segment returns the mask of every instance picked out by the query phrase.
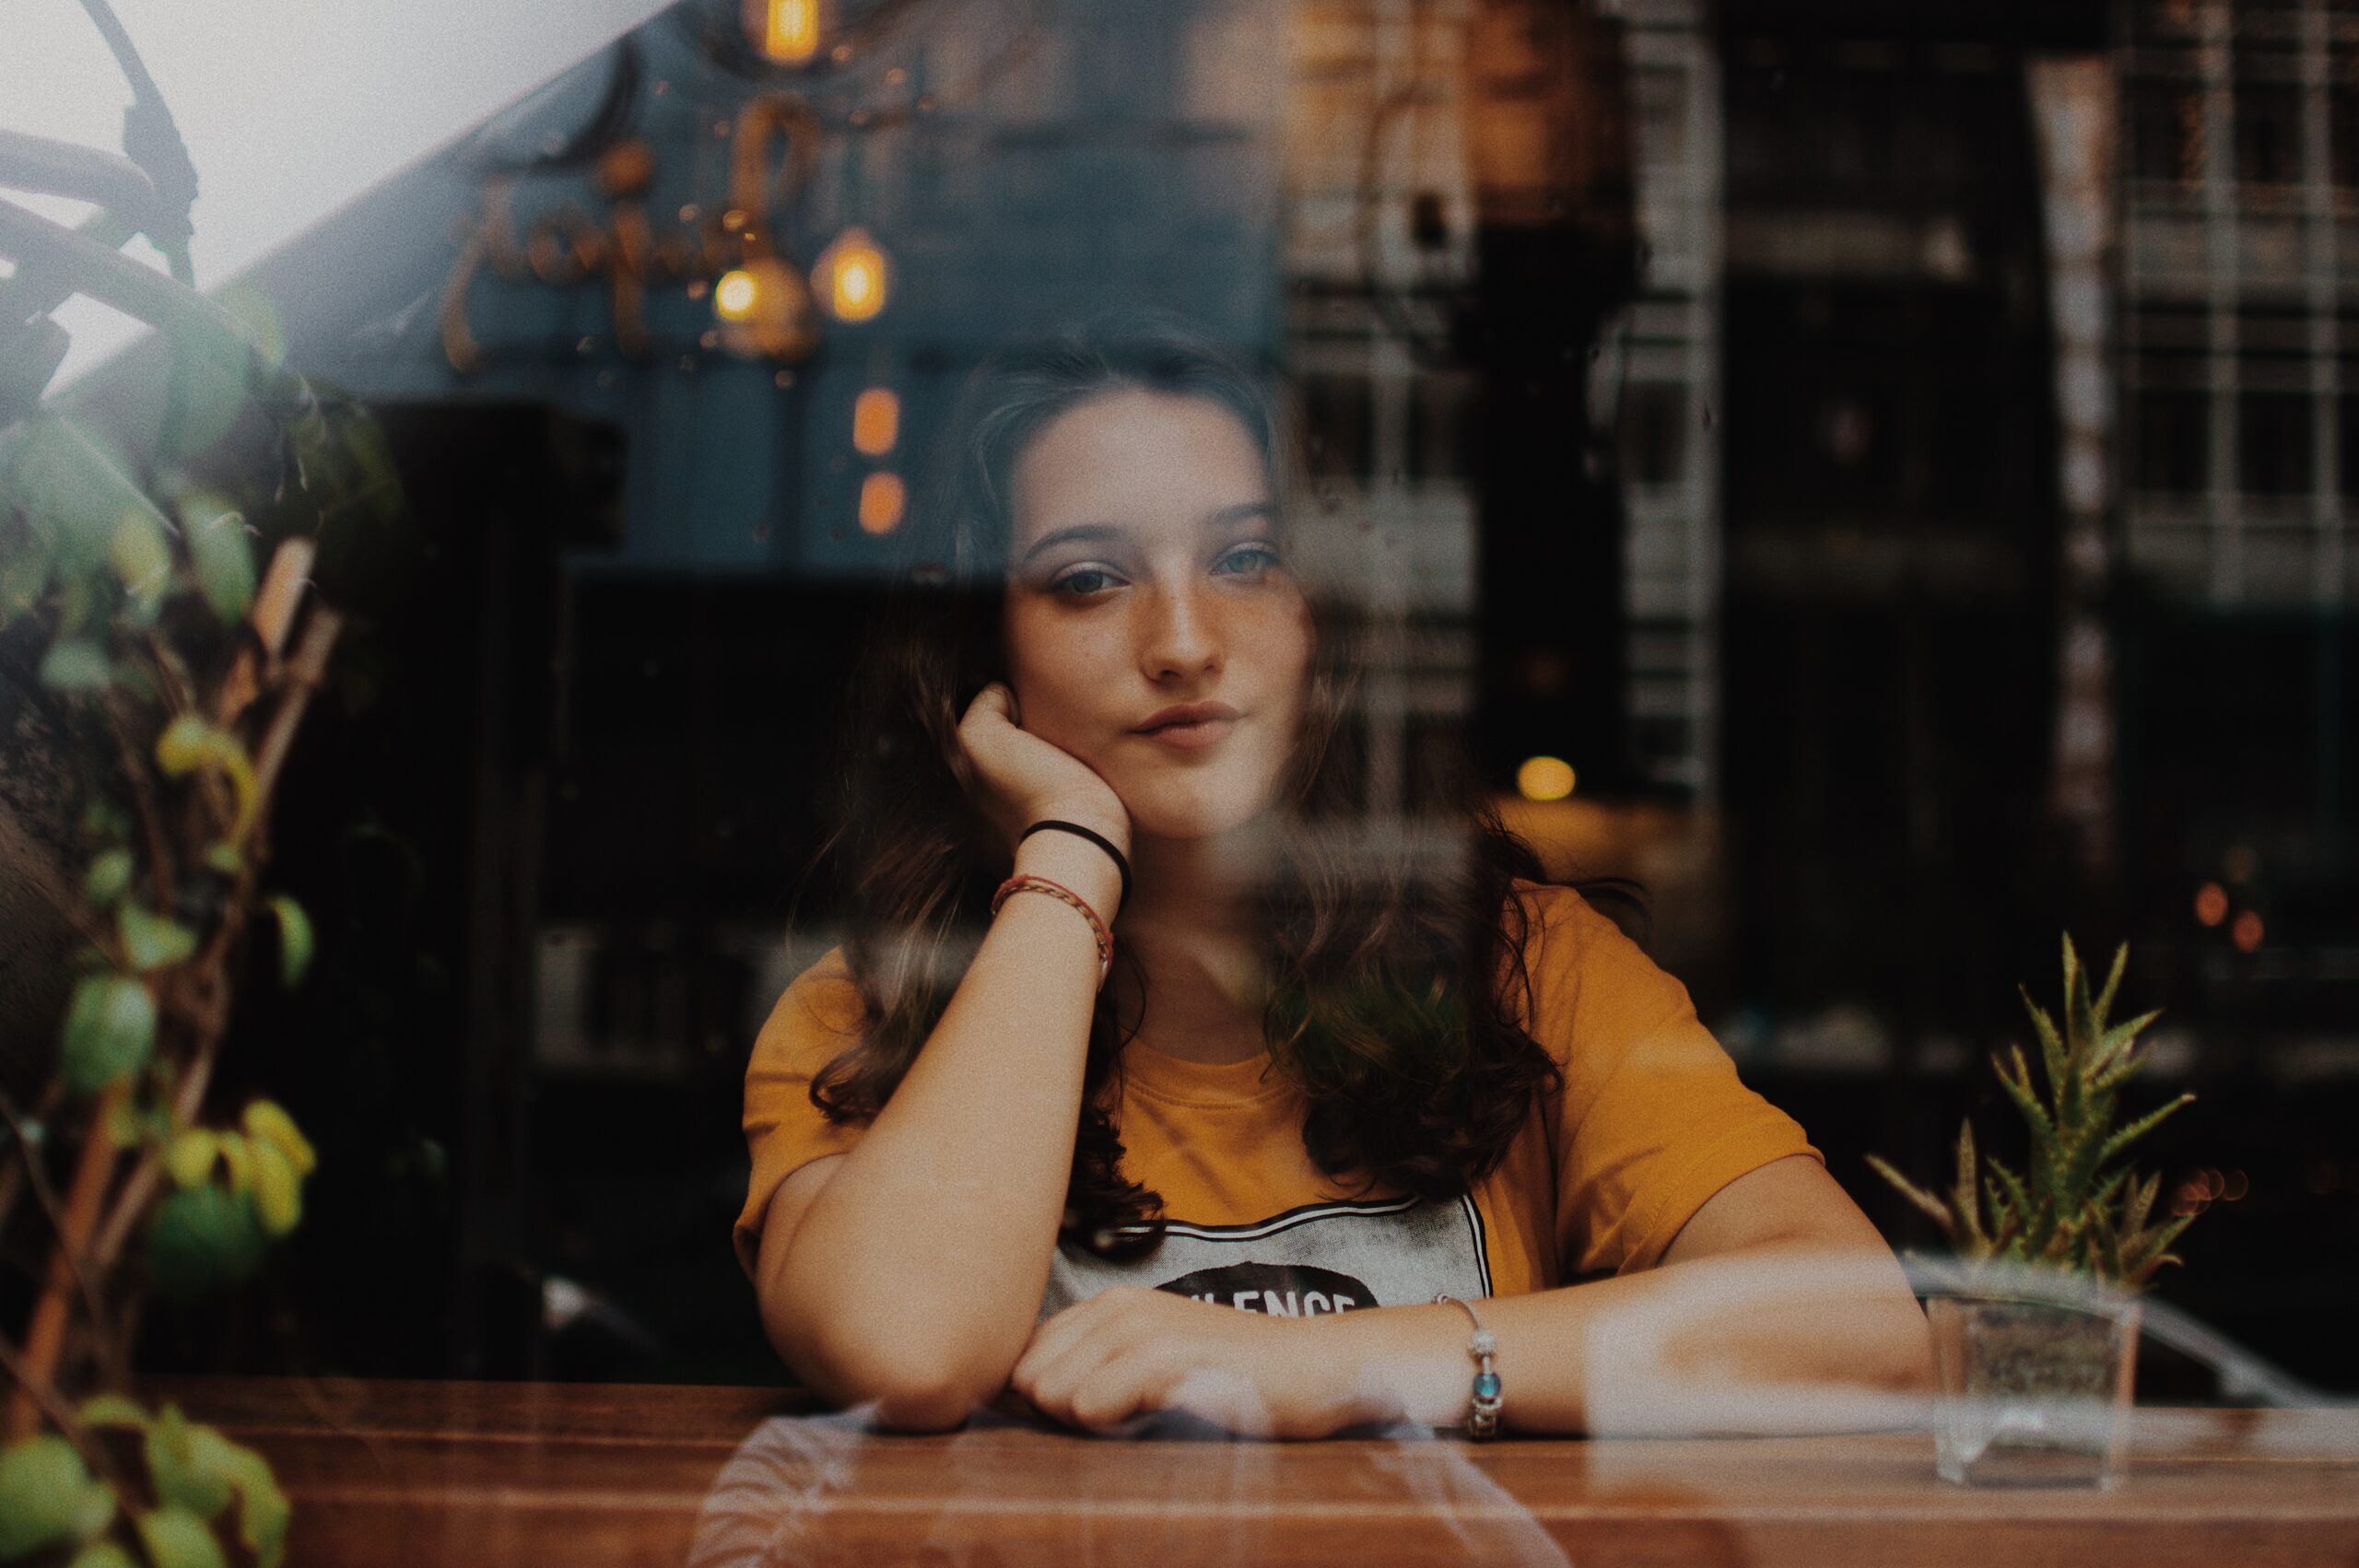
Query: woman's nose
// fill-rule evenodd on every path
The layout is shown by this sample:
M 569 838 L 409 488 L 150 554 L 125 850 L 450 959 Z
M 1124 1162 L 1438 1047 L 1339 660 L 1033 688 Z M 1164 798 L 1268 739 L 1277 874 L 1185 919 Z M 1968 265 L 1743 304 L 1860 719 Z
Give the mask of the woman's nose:
M 1142 664 L 1151 679 L 1159 680 L 1218 673 L 1223 658 L 1223 638 L 1218 608 L 1204 595 L 1184 589 L 1164 589 L 1143 596 L 1142 608 L 1144 623 L 1140 631 Z

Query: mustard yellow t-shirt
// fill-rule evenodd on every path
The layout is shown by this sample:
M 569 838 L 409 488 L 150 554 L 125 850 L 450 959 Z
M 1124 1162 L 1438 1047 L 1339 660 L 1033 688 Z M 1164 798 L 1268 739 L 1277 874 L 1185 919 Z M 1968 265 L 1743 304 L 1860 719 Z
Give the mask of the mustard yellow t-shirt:
M 1302 1099 L 1261 1058 L 1222 1067 L 1196 1064 L 1134 1043 L 1125 1048 L 1119 1118 L 1126 1175 L 1162 1195 L 1168 1223 L 1164 1245 L 1144 1259 L 1110 1263 L 1077 1246 L 1061 1246 L 1041 1310 L 1046 1315 L 1116 1282 L 1151 1285 L 1251 1310 L 1298 1315 L 1429 1302 L 1439 1290 L 1468 1298 L 1547 1289 L 1577 1276 L 1653 1267 L 1688 1218 L 1731 1180 L 1788 1154 L 1819 1155 L 1794 1121 L 1742 1083 L 1728 1055 L 1698 1021 L 1685 990 L 1573 889 L 1518 881 L 1516 890 L 1532 917 L 1526 949 L 1533 1011 L 1519 1020 L 1565 1071 L 1562 1094 L 1540 1106 L 1496 1171 L 1454 1202 L 1351 1191 L 1315 1166 L 1301 1143 Z M 770 1195 L 801 1164 L 852 1147 L 863 1129 L 828 1123 L 807 1098 L 810 1080 L 862 1027 L 863 1003 L 837 949 L 792 983 L 760 1033 L 747 1071 L 744 1123 L 753 1163 L 747 1199 L 734 1234 L 738 1256 L 751 1276 Z

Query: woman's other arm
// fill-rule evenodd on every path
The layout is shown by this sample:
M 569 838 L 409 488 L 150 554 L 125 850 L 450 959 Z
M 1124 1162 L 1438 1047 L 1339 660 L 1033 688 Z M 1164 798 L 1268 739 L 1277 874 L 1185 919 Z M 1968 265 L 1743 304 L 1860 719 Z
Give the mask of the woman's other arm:
M 1799 1155 L 1779 1159 L 1728 1184 L 1685 1223 L 1658 1267 L 1590 1282 L 1481 1303 L 1477 1309 L 1496 1336 L 1508 1427 L 1552 1433 L 1654 1431 L 1703 1432 L 1791 1429 L 1873 1406 L 1847 1396 L 1925 1393 L 1935 1375 L 1927 1321 L 1895 1258 L 1871 1223 L 1814 1159 Z M 1471 1377 L 1466 1316 L 1445 1305 L 1345 1315 L 1312 1323 L 1333 1333 L 1340 1365 L 1402 1416 L 1437 1425 L 1465 1419 Z
M 1479 1303 L 1483 1323 L 1495 1332 L 1508 1429 L 1561 1433 L 1760 1432 L 1878 1423 L 1897 1408 L 1874 1398 L 1929 1389 L 1933 1371 L 1927 1323 L 1895 1260 L 1871 1223 L 1812 1157 L 1779 1159 L 1728 1184 L 1688 1220 L 1660 1266 L 1605 1280 Z M 1099 1430 L 1156 1410 L 1180 1409 L 1258 1435 L 1316 1436 L 1355 1424 L 1397 1420 L 1449 1427 L 1466 1419 L 1473 1372 L 1467 1316 L 1450 1305 L 1395 1306 L 1306 1318 L 1268 1317 L 1144 1290 L 1108 1292 L 1044 1323 L 1015 1372 L 1015 1386 L 1050 1415 Z

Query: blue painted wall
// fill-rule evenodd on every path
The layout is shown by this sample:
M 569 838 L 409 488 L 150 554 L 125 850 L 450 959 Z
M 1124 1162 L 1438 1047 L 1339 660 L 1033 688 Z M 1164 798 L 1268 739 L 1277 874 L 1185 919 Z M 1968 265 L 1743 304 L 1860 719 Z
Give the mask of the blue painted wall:
M 483 370 L 463 377 L 444 358 L 438 322 L 445 283 L 489 178 L 575 144 L 604 106 L 622 102 L 624 131 L 651 144 L 657 165 L 647 210 L 658 236 L 726 203 L 730 128 L 745 102 L 794 78 L 747 79 L 707 59 L 697 35 L 733 9 L 683 5 L 628 36 L 638 87 L 616 99 L 616 51 L 603 51 L 433 158 L 377 188 L 248 275 L 279 310 L 298 365 L 368 398 L 540 398 L 622 426 L 628 446 L 625 544 L 583 569 L 651 574 L 863 573 L 885 560 L 889 542 L 861 533 L 853 514 L 867 460 L 851 449 L 851 404 L 863 386 L 887 384 L 902 398 L 901 441 L 886 462 L 911 479 L 963 374 L 990 344 L 1024 323 L 1129 301 L 1180 308 L 1248 351 L 1275 355 L 1281 328 L 1279 222 L 1285 8 L 1233 0 L 1048 6 L 983 0 L 912 6 L 892 33 L 802 86 L 830 130 L 811 184 L 773 220 L 773 231 L 805 266 L 847 223 L 867 226 L 898 269 L 887 310 L 862 326 L 829 322 L 820 348 L 799 365 L 745 360 L 707 343 L 712 308 L 670 278 L 650 284 L 651 356 L 635 361 L 618 352 L 604 281 L 561 287 L 481 275 L 468 292 L 468 322 L 488 356 Z M 517 231 L 569 206 L 597 223 L 612 210 L 580 166 L 510 175 Z M 907 108 L 925 93 L 933 107 L 879 129 L 876 114 Z

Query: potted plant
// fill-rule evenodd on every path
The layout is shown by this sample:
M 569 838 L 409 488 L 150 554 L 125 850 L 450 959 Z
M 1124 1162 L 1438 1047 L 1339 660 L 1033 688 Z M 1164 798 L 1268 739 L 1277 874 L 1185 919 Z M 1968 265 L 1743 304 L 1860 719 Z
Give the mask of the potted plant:
M 1955 1261 L 1932 1274 L 1929 1305 L 1943 1392 L 1936 1430 L 1939 1473 L 1957 1483 L 2053 1482 L 2111 1485 L 2120 1475 L 2141 1317 L 2136 1297 L 2163 1265 L 2180 1261 L 2169 1249 L 2192 1216 L 2156 1216 L 2160 1173 L 2140 1177 L 2123 1157 L 2132 1144 L 2194 1096 L 2186 1094 L 2123 1125 L 2116 1125 L 2118 1092 L 2146 1059 L 2138 1038 L 2159 1014 L 2150 1012 L 2118 1024 L 2108 1020 L 2128 956 L 2122 946 L 2095 994 L 2068 935 L 2063 941 L 2064 1001 L 2061 1024 L 2023 992 L 2039 1042 L 2041 1087 L 2020 1045 L 1991 1059 L 2001 1086 L 2028 1126 L 2029 1152 L 2022 1170 L 1977 1149 L 1970 1119 L 1960 1128 L 1954 1186 L 1942 1195 L 1919 1187 L 1873 1154 L 1869 1164 L 1943 1229 Z

